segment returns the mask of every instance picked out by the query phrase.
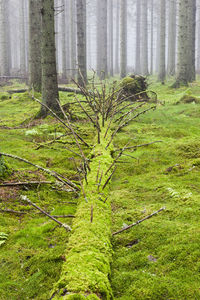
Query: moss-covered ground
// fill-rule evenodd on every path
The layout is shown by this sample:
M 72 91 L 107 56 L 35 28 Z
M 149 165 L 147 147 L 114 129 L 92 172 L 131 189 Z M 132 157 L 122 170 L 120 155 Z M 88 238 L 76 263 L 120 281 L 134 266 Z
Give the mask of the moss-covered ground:
M 158 215 L 129 230 L 112 238 L 114 252 L 111 277 L 113 291 L 115 299 L 200 299 L 199 273 L 200 269 L 200 238 L 199 225 L 200 183 L 199 179 L 200 163 L 200 143 L 199 139 L 200 117 L 200 105 L 195 103 L 185 104 L 176 104 L 185 94 L 200 97 L 200 82 L 196 82 L 189 86 L 175 90 L 154 82 L 150 88 L 158 93 L 160 103 L 156 110 L 142 116 L 119 133 L 114 142 L 116 148 L 125 145 L 129 139 L 133 138 L 131 145 L 142 144 L 158 140 L 163 142 L 126 153 L 136 158 L 122 156 L 111 185 L 111 196 L 113 215 L 113 232 L 140 219 L 164 206 L 166 210 Z M 63 263 L 66 259 L 64 254 L 70 234 L 20 200 L 20 195 L 26 195 L 34 202 L 54 215 L 76 214 L 77 194 L 60 191 L 58 186 L 40 185 L 26 188 L 12 187 L 0 188 L 0 210 L 10 209 L 27 213 L 20 215 L 0 211 L 0 232 L 8 233 L 8 239 L 0 247 L 0 300 L 35 299 L 49 299 L 49 295 L 54 283 L 58 281 Z M 0 150 L 23 157 L 63 174 L 72 180 L 78 178 L 71 159 L 73 155 L 65 147 L 77 150 L 70 137 L 66 137 L 58 143 L 42 145 L 64 133 L 63 128 L 49 116 L 46 120 L 32 120 L 39 108 L 27 94 L 14 94 L 10 100 L 4 87 L 0 96 Z M 0 181 L 54 180 L 22 162 L 6 159 L 13 173 Z M 88 141 L 93 140 L 93 130 L 80 113 L 74 126 L 78 126 Z M 73 102 L 73 96 L 61 93 L 62 103 Z M 72 218 L 59 220 L 68 224 L 72 223 Z M 77 116 L 76 107 L 72 106 L 73 114 Z M 16 81 L 13 86 L 17 86 Z

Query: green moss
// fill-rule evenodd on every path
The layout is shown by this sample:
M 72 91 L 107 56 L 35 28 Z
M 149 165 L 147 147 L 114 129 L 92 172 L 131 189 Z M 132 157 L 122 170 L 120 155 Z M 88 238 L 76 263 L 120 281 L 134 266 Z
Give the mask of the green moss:
M 8 164 L 5 160 L 4 157 L 0 156 L 0 179 L 6 178 L 7 177 L 11 174 L 11 170 Z

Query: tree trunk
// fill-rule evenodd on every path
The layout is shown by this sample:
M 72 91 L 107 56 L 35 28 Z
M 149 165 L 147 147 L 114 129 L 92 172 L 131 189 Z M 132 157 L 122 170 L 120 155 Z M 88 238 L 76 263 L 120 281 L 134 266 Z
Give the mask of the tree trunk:
M 38 92 L 41 92 L 42 80 L 41 59 L 41 0 L 29 0 L 29 86 Z
M 57 76 L 56 67 L 55 44 L 54 19 L 54 1 L 50 0 L 42 0 L 42 11 L 41 9 L 42 17 L 42 99 L 43 103 L 49 107 L 56 112 L 60 111 L 58 103 L 59 97 L 58 91 Z M 45 117 L 48 112 L 46 108 L 42 107 L 40 114 L 41 117 Z
M 136 5 L 136 45 L 135 43 L 136 47 L 135 66 L 135 74 L 139 75 L 140 73 L 141 75 L 141 61 L 140 52 L 141 30 L 141 1 L 139 0 L 137 0 Z
M 176 87 L 182 85 L 187 85 L 188 83 L 188 72 L 189 68 L 188 66 L 189 62 L 188 55 L 189 57 L 188 44 L 188 16 L 189 4 L 189 0 L 179 0 L 179 18 L 178 39 L 178 56 L 177 73 L 176 84 L 175 82 L 174 87 Z
M 153 56 L 154 50 L 153 48 L 154 44 L 154 0 L 151 0 L 151 58 L 150 73 L 152 76 L 153 72 L 153 66 L 154 54 Z
M 66 30 L 66 1 L 64 0 L 62 0 L 62 13 L 61 17 L 62 31 L 62 78 L 65 79 L 67 78 L 66 61 Z
M 25 75 L 26 71 L 26 60 L 25 43 L 25 4 L 24 0 L 21 0 L 20 3 L 20 37 L 20 69 L 21 75 Z
M 108 74 L 107 57 L 107 0 L 97 0 L 97 72 L 98 76 L 102 79 L 106 78 Z
M 70 8 L 70 44 L 70 58 L 71 74 L 71 78 L 74 79 L 75 79 L 76 75 L 76 68 L 77 70 L 76 61 L 76 25 L 75 19 L 76 13 L 76 7 L 74 1 L 75 0 L 70 0 L 70 4 L 69 2 Z
M 113 68 L 113 0 L 109 0 L 109 48 L 110 50 L 109 55 L 110 71 L 110 75 L 112 78 L 114 73 Z
M 6 8 L 8 4 L 7 0 L 1 0 L 0 3 L 0 33 L 1 31 L 0 38 L 0 67 L 1 75 L 4 76 L 9 76 L 9 60 L 7 48 L 8 41 L 7 30 L 6 31 L 7 26 L 6 22 L 7 18 L 5 11 L 7 10 Z
M 87 83 L 87 63 L 86 38 L 86 0 L 77 0 L 76 4 L 77 14 L 77 41 L 78 61 L 78 82 L 81 86 L 85 86 Z
M 115 73 L 118 74 L 119 74 L 119 0 L 116 0 L 116 30 L 115 47 Z
M 168 75 L 172 76 L 175 75 L 175 63 L 176 45 L 176 11 L 177 11 L 176 7 L 177 5 L 176 0 L 171 0 L 169 3 L 169 12 L 168 31 L 168 66 L 167 71 Z
M 196 26 L 196 0 L 191 0 L 189 1 L 188 18 L 188 49 L 189 53 L 188 74 L 188 81 L 190 82 L 194 81 L 196 76 L 195 71 L 195 50 Z
M 160 25 L 161 23 L 160 30 L 160 48 L 159 65 L 159 69 L 158 80 L 164 83 L 165 78 L 166 74 L 165 65 L 165 49 L 166 27 L 166 7 L 165 0 L 160 0 Z
M 127 72 L 127 0 L 121 0 L 120 5 L 121 3 L 120 10 L 120 77 L 123 78 L 126 76 Z
M 141 38 L 141 67 L 142 75 L 148 75 L 148 40 L 147 23 L 147 0 L 141 0 L 142 7 L 141 22 L 142 27 L 141 32 L 142 33 Z

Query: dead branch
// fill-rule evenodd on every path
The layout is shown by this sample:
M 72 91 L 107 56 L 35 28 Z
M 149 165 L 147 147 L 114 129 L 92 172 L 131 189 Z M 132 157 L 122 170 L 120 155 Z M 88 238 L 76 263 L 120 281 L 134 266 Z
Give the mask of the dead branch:
M 156 141 L 152 142 L 144 144 L 132 146 L 123 148 L 125 150 L 129 150 L 134 149 L 132 150 L 139 148 L 139 147 L 143 147 L 151 145 L 157 143 L 164 142 L 162 141 Z M 116 152 L 121 151 L 121 149 L 115 149 L 117 150 L 113 150 Z
M 122 229 L 116 232 L 115 232 L 112 234 L 113 236 L 121 233 L 124 231 L 125 231 L 135 226 L 148 219 L 149 219 L 155 215 L 156 215 L 160 212 L 166 209 L 165 208 L 165 207 L 162 208 L 158 210 L 159 211 L 154 212 L 150 215 L 130 225 L 125 227 L 125 228 Z
M 104 190 L 104 189 L 107 185 L 111 179 L 116 170 L 117 167 L 116 166 L 108 178 L 103 186 L 102 190 Z
M 0 187 L 15 186 L 19 186 L 30 185 L 47 184 L 53 184 L 53 182 L 49 181 L 32 181 L 28 182 L 8 182 L 2 183 L 1 182 Z
M 5 213 L 11 213 L 15 214 L 22 215 L 26 214 L 26 212 L 16 211 L 9 209 L 0 209 L 0 212 Z
M 40 170 L 41 170 L 46 173 L 54 177 L 59 181 L 60 181 L 64 184 L 66 184 L 71 187 L 75 190 L 79 190 L 79 188 L 72 182 L 66 178 L 62 175 L 48 169 L 44 168 L 29 161 L 23 158 L 13 155 L 5 153 L 0 152 L 0 156 L 1 155 L 15 159 L 19 160 L 20 161 L 24 162 L 35 167 Z
M 27 196 L 25 196 L 21 195 L 21 198 L 22 200 L 27 202 L 38 210 L 45 215 L 58 224 L 62 227 L 64 227 L 67 231 L 71 231 L 72 230 L 70 226 L 66 224 L 62 223 L 56 219 L 52 216 L 50 215 L 45 211 L 39 207 L 34 203 L 29 200 Z

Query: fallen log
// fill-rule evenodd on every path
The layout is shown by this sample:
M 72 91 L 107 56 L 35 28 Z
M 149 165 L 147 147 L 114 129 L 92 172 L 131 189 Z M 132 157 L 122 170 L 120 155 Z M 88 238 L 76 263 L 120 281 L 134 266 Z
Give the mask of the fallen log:
M 65 92 L 79 94 L 84 95 L 84 92 L 79 89 L 77 89 L 69 87 L 60 87 L 57 89 L 61 92 Z M 29 91 L 29 89 L 15 89 L 11 90 L 8 90 L 7 93 L 11 94 L 20 93 L 24 93 Z

